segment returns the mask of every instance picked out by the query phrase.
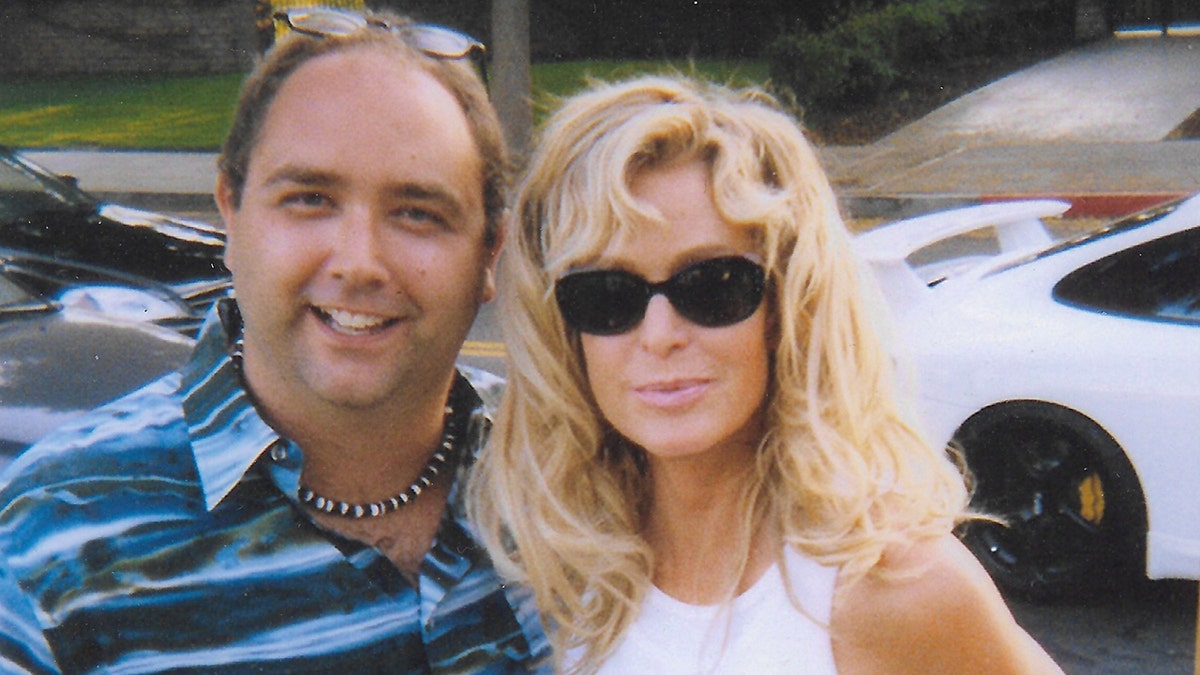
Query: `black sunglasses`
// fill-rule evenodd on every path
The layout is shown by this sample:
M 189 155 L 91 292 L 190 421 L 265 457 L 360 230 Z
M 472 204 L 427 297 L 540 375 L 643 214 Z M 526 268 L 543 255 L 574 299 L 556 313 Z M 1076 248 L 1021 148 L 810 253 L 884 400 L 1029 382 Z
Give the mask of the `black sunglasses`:
M 344 36 L 371 27 L 388 30 L 396 34 L 407 44 L 430 57 L 448 59 L 472 58 L 479 71 L 483 84 L 488 85 L 485 59 L 486 48 L 483 43 L 464 33 L 447 27 L 434 24 L 412 23 L 393 24 L 378 17 L 369 17 L 350 11 L 326 7 L 301 7 L 278 11 L 273 16 L 274 20 L 281 21 L 292 30 L 309 36 Z
M 616 270 L 584 270 L 567 273 L 555 283 L 555 297 L 564 320 L 573 330 L 594 335 L 616 335 L 630 331 L 642 321 L 650 299 L 657 294 L 664 294 L 674 309 L 687 320 L 704 327 L 721 327 L 736 324 L 752 316 L 762 302 L 765 289 L 765 272 L 760 265 L 744 257 L 732 256 L 709 259 L 690 265 L 661 283 L 651 283 L 632 273 Z

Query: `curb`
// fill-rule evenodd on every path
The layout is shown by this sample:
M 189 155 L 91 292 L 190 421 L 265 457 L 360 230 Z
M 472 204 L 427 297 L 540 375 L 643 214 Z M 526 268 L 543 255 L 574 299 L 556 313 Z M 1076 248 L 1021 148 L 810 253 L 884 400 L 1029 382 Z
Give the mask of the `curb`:
M 1116 194 L 1082 194 L 1078 195 L 1062 194 L 1021 195 L 1019 199 L 1059 199 L 1070 202 L 1072 206 L 1062 217 L 1067 218 L 1116 217 L 1125 216 L 1169 202 L 1187 197 L 1190 193 L 1174 192 L 1160 192 L 1162 193 Z M 995 195 L 981 198 L 980 202 L 992 202 L 1013 200 L 1012 196 Z

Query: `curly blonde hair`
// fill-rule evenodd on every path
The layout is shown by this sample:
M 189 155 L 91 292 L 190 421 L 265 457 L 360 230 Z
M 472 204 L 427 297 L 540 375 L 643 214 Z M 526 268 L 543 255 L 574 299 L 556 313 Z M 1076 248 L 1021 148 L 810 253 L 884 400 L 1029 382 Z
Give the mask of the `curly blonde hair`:
M 560 660 L 569 649 L 582 655 L 573 668 L 593 671 L 620 641 L 649 586 L 655 560 L 640 534 L 647 486 L 639 453 L 608 426 L 591 395 L 578 338 L 564 323 L 553 297 L 554 282 L 564 271 L 596 259 L 618 231 L 647 221 L 628 188 L 634 172 L 683 160 L 702 159 L 709 168 L 716 210 L 732 225 L 754 228 L 769 277 L 773 354 L 766 431 L 743 503 L 745 529 L 769 527 L 787 544 L 855 579 L 869 572 L 889 544 L 948 533 L 965 513 L 967 498 L 962 475 L 943 450 L 932 448 L 910 424 L 908 405 L 897 398 L 891 356 L 879 334 L 879 303 L 857 260 L 831 188 L 814 151 L 796 122 L 762 91 L 732 89 L 679 77 L 653 76 L 617 83 L 601 83 L 570 99 L 549 120 L 518 191 L 507 249 L 501 263 L 501 319 L 508 345 L 508 385 L 490 441 L 470 486 L 472 518 L 502 575 L 533 590 Z M 749 556 L 749 533 L 741 544 L 743 568 Z

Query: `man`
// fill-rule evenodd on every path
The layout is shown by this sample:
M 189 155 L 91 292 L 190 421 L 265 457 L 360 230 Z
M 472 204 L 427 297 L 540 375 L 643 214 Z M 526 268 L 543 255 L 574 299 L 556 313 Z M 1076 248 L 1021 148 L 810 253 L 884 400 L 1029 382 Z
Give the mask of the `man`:
M 453 363 L 479 306 L 492 298 L 506 158 L 499 124 L 464 49 L 447 51 L 445 32 L 408 25 L 399 30 L 354 15 L 294 14 L 296 29 L 345 35 L 294 36 L 280 42 L 247 80 L 221 159 L 216 198 L 228 232 L 227 257 L 237 300 L 225 301 L 203 329 L 193 358 L 184 369 L 54 434 L 17 461 L 0 496 L 0 658 L 0 667 L 45 672 L 197 670 L 251 672 L 511 672 L 548 665 L 546 641 L 528 595 L 502 584 L 465 526 L 457 495 L 487 426 L 479 396 Z

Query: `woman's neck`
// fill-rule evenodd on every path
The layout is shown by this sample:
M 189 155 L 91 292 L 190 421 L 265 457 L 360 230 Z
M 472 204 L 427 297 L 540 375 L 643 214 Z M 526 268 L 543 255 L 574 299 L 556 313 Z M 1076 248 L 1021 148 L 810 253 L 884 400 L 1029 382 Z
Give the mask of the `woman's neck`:
M 774 562 L 777 555 L 760 526 L 747 524 L 746 488 L 754 478 L 753 461 L 710 461 L 689 459 L 651 460 L 650 475 L 653 486 L 643 533 L 655 556 L 654 583 L 660 590 L 681 601 L 696 604 L 716 604 L 745 590 Z M 745 568 L 741 563 L 747 554 Z

